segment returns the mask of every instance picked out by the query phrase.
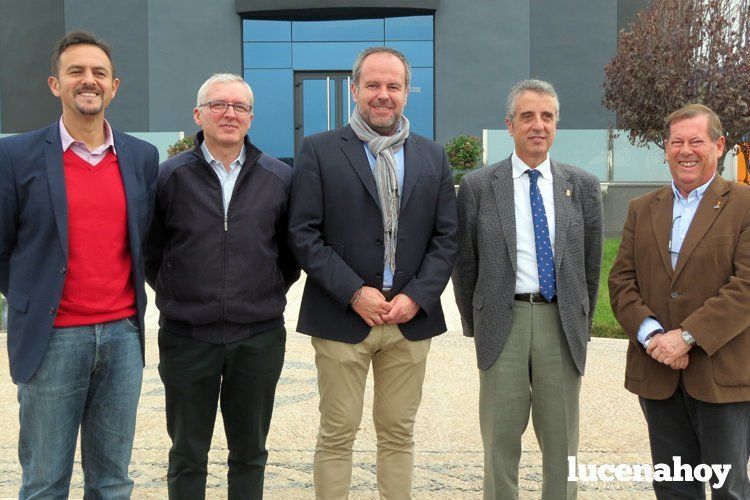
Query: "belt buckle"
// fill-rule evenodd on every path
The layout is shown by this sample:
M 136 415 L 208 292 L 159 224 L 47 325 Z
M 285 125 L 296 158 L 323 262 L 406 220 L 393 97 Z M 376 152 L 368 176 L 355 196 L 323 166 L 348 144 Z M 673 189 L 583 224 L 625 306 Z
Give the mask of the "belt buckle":
M 546 301 L 543 296 L 539 293 L 540 294 L 534 293 L 530 293 L 529 296 L 529 302 L 532 304 L 539 304 L 546 303 Z

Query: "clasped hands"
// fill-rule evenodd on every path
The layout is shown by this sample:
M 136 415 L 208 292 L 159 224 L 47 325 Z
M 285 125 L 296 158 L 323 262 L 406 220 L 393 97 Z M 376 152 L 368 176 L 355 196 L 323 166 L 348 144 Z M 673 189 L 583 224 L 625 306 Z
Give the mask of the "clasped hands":
M 657 334 L 652 337 L 648 343 L 647 352 L 651 357 L 659 362 L 667 365 L 674 370 L 684 370 L 688 365 L 689 361 L 689 357 L 688 353 L 692 346 L 687 344 L 682 338 L 682 328 L 678 328 L 664 333 Z
M 351 305 L 352 309 L 371 327 L 385 323 L 392 324 L 406 323 L 412 319 L 418 311 L 420 306 L 405 294 L 399 294 L 392 298 L 390 302 L 386 300 L 382 293 L 378 289 L 366 286 L 362 286 L 359 295 Z

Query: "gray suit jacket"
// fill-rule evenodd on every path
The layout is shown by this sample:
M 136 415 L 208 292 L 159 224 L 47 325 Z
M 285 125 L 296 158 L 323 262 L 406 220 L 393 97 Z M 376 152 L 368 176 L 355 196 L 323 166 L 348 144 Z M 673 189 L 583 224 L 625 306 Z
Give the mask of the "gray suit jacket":
M 516 231 L 511 157 L 497 164 L 479 169 L 463 177 L 458 194 L 459 234 L 459 254 L 453 274 L 456 301 L 461 315 L 464 335 L 474 337 L 479 369 L 488 369 L 498 357 L 509 334 L 513 310 L 516 276 Z M 575 167 L 552 161 L 555 220 L 555 242 L 554 247 L 558 302 L 560 318 L 573 359 L 579 372 L 584 373 L 587 342 L 598 291 L 602 242 L 602 206 L 599 180 L 595 176 Z

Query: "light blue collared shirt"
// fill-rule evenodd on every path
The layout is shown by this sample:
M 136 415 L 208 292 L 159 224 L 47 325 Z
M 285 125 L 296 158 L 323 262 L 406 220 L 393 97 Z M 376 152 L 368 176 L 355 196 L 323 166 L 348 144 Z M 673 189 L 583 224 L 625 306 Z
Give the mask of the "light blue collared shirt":
M 396 173 L 400 197 L 403 191 L 404 171 L 404 149 L 403 147 L 394 154 L 394 158 L 396 166 Z M 383 288 L 387 289 L 391 288 L 393 281 L 393 273 L 389 267 L 384 266 L 383 279 Z M 370 151 L 366 142 L 363 142 L 363 144 L 368 160 L 374 175 L 375 174 L 376 160 L 375 156 Z M 384 262 L 385 260 L 385 253 L 384 255 Z
M 205 159 L 210 165 L 215 173 L 216 173 L 221 185 L 222 191 L 224 214 L 226 219 L 228 208 L 235 185 L 246 156 L 244 144 L 237 158 L 230 164 L 229 171 L 227 171 L 222 163 L 214 158 L 208 149 L 204 141 L 200 146 Z
M 672 188 L 674 195 L 673 209 L 671 231 L 669 241 L 669 251 L 671 260 L 672 268 L 675 268 L 684 239 L 687 233 L 700 203 L 708 187 L 713 180 L 716 174 L 715 173 L 709 181 L 688 193 L 687 197 L 682 196 L 672 180 Z M 648 335 L 655 332 L 661 333 L 665 331 L 662 326 L 654 317 L 649 317 L 644 320 L 639 329 L 638 334 L 638 341 L 645 346 Z

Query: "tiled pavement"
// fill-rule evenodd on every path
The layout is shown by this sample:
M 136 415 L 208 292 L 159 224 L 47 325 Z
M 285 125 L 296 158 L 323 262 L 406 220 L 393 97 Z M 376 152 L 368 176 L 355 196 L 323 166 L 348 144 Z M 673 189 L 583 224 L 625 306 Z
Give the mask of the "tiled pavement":
M 478 426 L 478 378 L 472 342 L 460 334 L 460 325 L 450 285 L 442 298 L 447 313 L 449 332 L 434 339 L 429 357 L 422 405 L 417 418 L 414 490 L 416 499 L 481 499 L 482 449 Z M 318 401 L 313 351 L 308 337 L 294 332 L 302 286 L 299 282 L 290 291 L 287 312 L 288 341 L 285 365 L 277 391 L 276 406 L 268 442 L 270 456 L 266 474 L 266 499 L 312 499 L 312 460 L 318 418 L 317 407 Z M 594 338 L 589 347 L 589 358 L 581 396 L 580 463 L 650 463 L 645 424 L 635 397 L 623 389 L 623 378 L 626 341 Z M 131 470 L 135 482 L 134 499 L 166 498 L 165 479 L 169 442 L 164 423 L 163 389 L 157 372 L 156 311 L 151 307 L 147 320 L 147 358 Z M 0 498 L 16 498 L 20 477 L 16 448 L 18 428 L 16 390 L 8 375 L 7 352 L 0 354 L 0 478 Z M 370 376 L 367 389 L 365 414 L 355 446 L 352 499 L 378 499 L 375 480 L 375 439 L 371 417 L 372 381 Z M 521 498 L 535 499 L 541 496 L 541 457 L 531 425 L 524 436 L 520 474 Z M 579 498 L 603 500 L 653 498 L 649 483 L 614 482 L 579 482 Z M 226 498 L 226 446 L 221 419 L 217 418 L 212 449 L 209 458 L 208 498 Z M 72 497 L 82 498 L 80 464 L 76 463 L 72 484 Z M 5 350 L 5 334 L 0 334 L 0 349 Z

